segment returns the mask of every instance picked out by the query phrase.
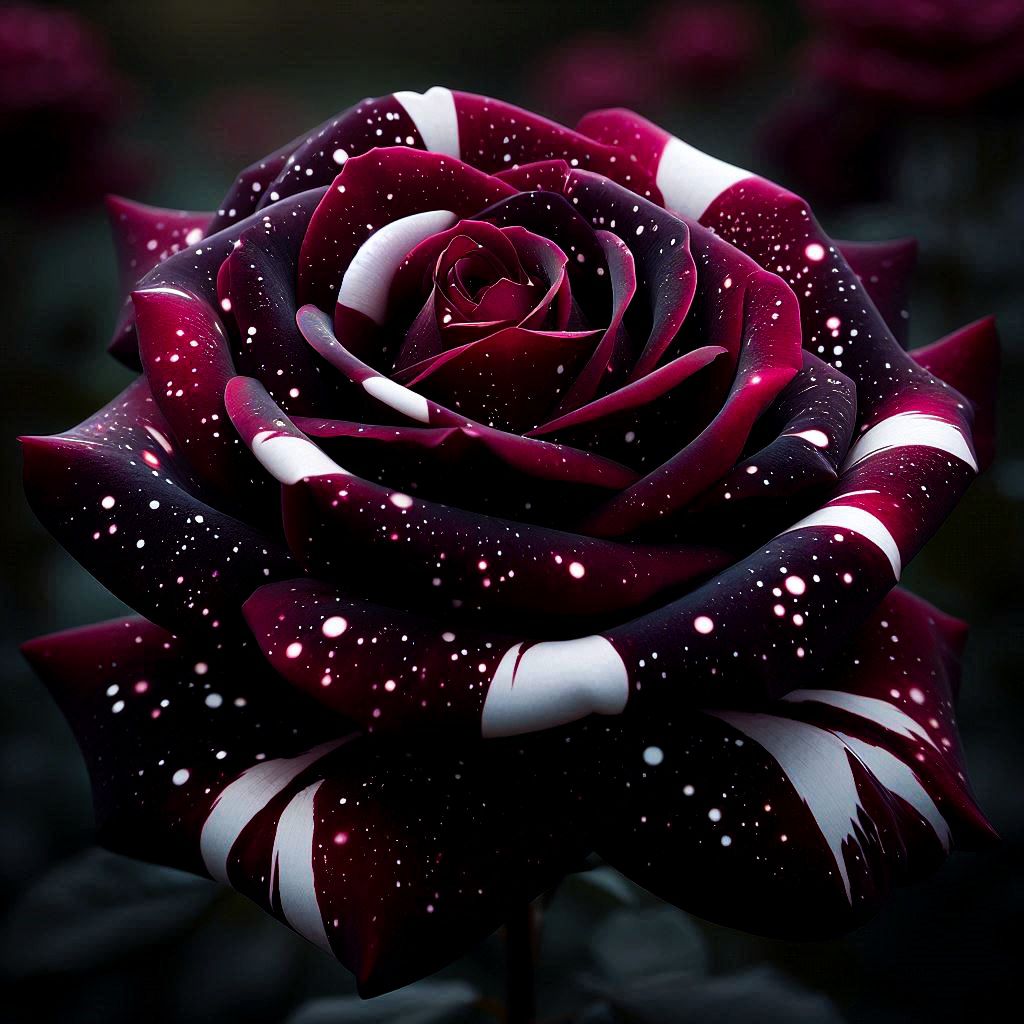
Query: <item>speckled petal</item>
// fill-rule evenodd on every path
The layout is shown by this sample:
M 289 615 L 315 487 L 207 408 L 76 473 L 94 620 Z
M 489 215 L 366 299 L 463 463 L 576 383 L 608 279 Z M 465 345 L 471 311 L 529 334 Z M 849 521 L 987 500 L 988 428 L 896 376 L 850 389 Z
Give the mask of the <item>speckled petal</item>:
M 118 264 L 118 277 L 121 307 L 110 346 L 113 355 L 133 368 L 139 368 L 137 342 L 134 329 L 134 311 L 129 295 L 140 279 L 160 263 L 187 247 L 195 245 L 206 233 L 213 218 L 211 213 L 170 210 L 148 206 L 115 196 L 109 196 L 106 203 Z
M 103 410 L 63 435 L 24 439 L 25 479 L 29 500 L 38 517 L 75 558 L 116 596 L 167 628 L 197 635 L 224 635 L 238 639 L 241 603 L 260 583 L 294 574 L 294 566 L 282 543 L 196 497 L 197 484 L 145 382 L 139 378 Z
M 583 852 L 560 818 L 523 748 L 492 744 L 460 753 L 435 743 L 415 748 L 388 747 L 354 733 L 349 724 L 276 681 L 259 657 L 189 645 L 141 619 L 128 619 L 42 638 L 26 646 L 26 654 L 50 689 L 76 734 L 89 767 L 102 842 L 116 851 L 210 876 L 232 886 L 354 970 L 361 994 L 371 996 L 416 980 L 452 961 L 500 925 L 514 908 L 555 884 L 563 872 L 578 863 Z
M 785 937 L 828 935 L 849 929 L 870 915 L 893 883 L 905 884 L 931 872 L 952 845 L 973 845 L 993 834 L 974 804 L 964 775 L 953 709 L 963 637 L 963 626 L 899 589 L 886 600 L 842 656 L 825 666 L 812 686 L 790 693 L 784 701 L 681 715 L 585 724 L 572 734 L 563 782 L 577 794 L 576 817 L 603 858 L 657 895 L 703 917 L 735 927 Z

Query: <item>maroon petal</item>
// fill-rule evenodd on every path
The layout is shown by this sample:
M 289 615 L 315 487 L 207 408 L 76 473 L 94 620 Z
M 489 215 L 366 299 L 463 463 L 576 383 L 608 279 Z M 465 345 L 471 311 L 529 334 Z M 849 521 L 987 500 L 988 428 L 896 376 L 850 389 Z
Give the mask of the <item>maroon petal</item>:
M 602 174 L 638 194 L 659 202 L 661 195 L 646 168 L 632 159 L 628 148 L 607 144 L 505 102 L 456 91 L 453 95 L 458 117 L 458 131 L 461 157 L 484 171 L 496 173 L 520 164 L 563 160 L 582 170 Z
M 567 182 L 565 192 L 578 210 L 598 228 L 614 231 L 630 249 L 634 259 L 638 293 L 648 310 L 649 327 L 630 375 L 631 380 L 638 379 L 657 366 L 685 320 L 697 286 L 697 273 L 690 247 L 688 226 L 665 210 L 598 175 L 573 170 Z M 638 302 L 634 302 L 630 311 L 636 311 Z
M 386 602 L 394 601 L 393 580 L 402 579 L 400 603 L 488 612 L 500 611 L 507 630 L 516 621 L 536 625 L 551 615 L 582 620 L 636 608 L 668 588 L 678 588 L 725 566 L 727 555 L 699 547 L 658 547 L 619 544 L 438 504 L 364 480 L 330 464 L 254 383 L 240 378 L 229 387 L 227 401 L 232 420 L 248 444 L 286 486 L 283 498 L 285 530 L 294 551 L 316 576 L 342 580 L 348 586 Z
M 184 458 L 206 494 L 218 496 L 221 504 L 251 513 L 251 502 L 270 497 L 260 481 L 257 464 L 240 450 L 236 438 L 228 423 L 222 395 L 227 382 L 236 375 L 224 330 L 216 313 L 200 297 L 179 288 L 156 288 L 133 291 L 140 355 L 153 400 L 166 420 L 177 452 Z
M 699 284 L 705 316 L 722 304 L 735 310 L 736 320 L 720 322 L 710 335 L 736 352 L 739 360 L 729 393 L 714 417 L 696 437 L 633 486 L 614 498 L 584 525 L 587 531 L 605 535 L 625 534 L 673 515 L 734 466 L 745 446 L 754 423 L 795 375 L 801 365 L 801 340 L 798 308 L 791 291 L 776 277 L 748 261 L 717 257 L 727 247 L 697 226 L 694 230 L 694 249 L 704 268 Z M 690 435 L 679 432 L 684 441 Z
M 334 335 L 328 317 L 315 307 L 307 306 L 299 310 L 297 323 L 307 341 L 321 356 L 374 401 L 378 408 L 375 415 L 367 416 L 368 420 L 398 415 L 404 420 L 426 425 L 456 427 L 476 438 L 513 466 L 545 479 L 585 482 L 617 488 L 635 480 L 636 474 L 625 466 L 566 446 L 557 445 L 491 428 L 430 400 L 374 370 L 347 350 Z
M 398 987 L 445 966 L 500 925 L 513 909 L 553 885 L 583 854 L 534 780 L 537 771 L 521 748 L 495 744 L 459 755 L 437 745 L 399 750 L 360 737 L 343 721 L 278 683 L 259 659 L 187 644 L 141 619 L 127 619 L 35 640 L 25 650 L 71 724 L 88 763 L 103 843 L 118 852 L 201 873 L 231 885 L 352 969 L 364 997 Z
M 134 316 L 130 295 L 138 281 L 157 265 L 186 247 L 195 245 L 204 236 L 213 217 L 210 213 L 178 211 L 148 206 L 111 195 L 107 200 L 107 210 L 117 258 L 121 308 L 110 346 L 111 353 L 134 368 L 138 366 L 136 340 L 133 328 Z
M 523 164 L 518 164 L 510 168 L 495 172 L 495 176 L 523 192 L 536 191 L 543 191 L 561 194 L 570 171 L 570 165 L 564 160 L 557 159 L 553 160 L 544 160 Z
M 963 327 L 933 344 L 914 350 L 910 353 L 916 362 L 970 400 L 974 410 L 973 439 L 980 467 L 984 469 L 990 464 L 994 456 L 996 423 L 996 403 L 1000 361 L 1000 344 L 994 318 L 987 317 Z
M 899 239 L 894 241 L 871 242 L 835 242 L 837 248 L 859 279 L 895 338 L 905 347 L 909 330 L 909 297 L 913 274 L 917 260 L 917 242 L 913 239 Z
M 312 303 L 328 310 L 336 304 L 343 277 L 358 252 L 377 231 L 396 222 L 422 214 L 452 215 L 448 223 L 431 223 L 418 238 L 414 234 L 390 265 L 391 276 L 406 253 L 425 237 L 450 226 L 459 217 L 469 217 L 503 197 L 514 194 L 512 187 L 451 157 L 404 148 L 381 148 L 348 161 L 313 215 L 301 249 L 297 292 L 299 304 Z M 378 290 L 386 297 L 391 277 L 376 282 Z
M 852 382 L 841 373 L 805 351 L 802 368 L 756 425 L 753 436 L 764 444 L 738 464 L 690 507 L 700 525 L 687 528 L 705 530 L 713 536 L 723 533 L 759 539 L 795 520 L 793 498 L 797 496 L 819 498 L 825 487 L 834 484 L 853 435 L 856 418 L 856 392 Z
M 538 331 L 513 327 L 500 330 L 480 340 L 447 351 L 427 361 L 427 365 L 417 364 L 396 377 L 399 381 L 432 401 L 451 407 L 490 426 L 515 432 L 526 430 L 540 422 L 556 405 L 558 397 L 576 370 L 586 359 L 590 350 L 588 342 L 596 332 Z
M 196 497 L 190 467 L 173 442 L 171 429 L 151 397 L 144 379 L 137 379 L 123 394 L 82 424 L 61 435 L 24 439 L 26 491 L 35 514 L 78 561 L 116 596 L 168 628 L 201 635 L 228 633 L 237 625 L 241 601 L 258 585 L 294 571 L 284 546 Z
M 576 817 L 602 857 L 662 898 L 712 920 L 748 930 L 790 937 L 837 933 L 865 920 L 893 882 L 904 884 L 931 872 L 953 842 L 969 845 L 992 834 L 974 803 L 965 779 L 953 711 L 963 627 L 911 595 L 897 590 L 887 599 L 841 657 L 823 668 L 815 687 L 792 692 L 784 701 L 743 709 L 585 725 L 573 737 L 564 782 L 578 794 Z

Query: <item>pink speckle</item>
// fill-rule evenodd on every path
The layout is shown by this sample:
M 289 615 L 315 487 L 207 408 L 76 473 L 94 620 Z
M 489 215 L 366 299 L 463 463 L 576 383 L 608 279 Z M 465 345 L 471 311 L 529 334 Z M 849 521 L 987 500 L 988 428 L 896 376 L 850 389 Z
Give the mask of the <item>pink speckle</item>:
M 807 259 L 813 262 L 819 262 L 824 259 L 825 251 L 822 245 L 812 241 L 805 249 L 805 255 Z
M 158 468 L 160 465 L 160 460 L 156 454 L 149 450 L 143 450 L 142 455 L 143 461 L 152 468 Z
M 413 500 L 409 495 L 399 492 L 395 492 L 390 496 L 390 500 L 393 505 L 400 509 L 407 509 L 413 506 Z
M 695 618 L 693 624 L 694 629 L 700 634 L 705 635 L 710 634 L 714 628 L 714 623 L 712 619 L 705 615 L 700 615 Z
M 574 561 L 569 564 L 569 572 L 572 577 L 576 579 L 582 579 L 586 571 L 584 566 L 579 562 Z
M 330 638 L 335 638 L 343 634 L 348 627 L 347 620 L 341 616 L 332 616 L 324 621 L 321 628 L 324 636 Z M 301 651 L 301 645 L 299 647 Z
M 800 576 L 791 575 L 786 578 L 784 585 L 785 589 L 791 594 L 795 596 L 799 596 L 804 594 L 806 590 L 806 583 Z
M 349 836 L 347 832 L 343 831 L 339 831 L 334 835 L 333 840 L 336 845 L 344 845 L 348 842 Z
M 111 509 L 115 504 L 115 497 L 108 495 L 103 498 L 101 502 L 101 506 L 105 509 Z
M 831 316 L 826 320 L 826 325 L 830 330 L 834 331 L 839 329 L 841 322 L 837 316 Z
M 925 695 L 918 687 L 911 687 L 908 692 L 911 699 L 914 703 L 920 705 L 925 703 Z
M 301 642 L 296 641 L 289 644 L 285 652 L 287 658 L 292 659 L 298 658 L 301 654 L 303 649 Z

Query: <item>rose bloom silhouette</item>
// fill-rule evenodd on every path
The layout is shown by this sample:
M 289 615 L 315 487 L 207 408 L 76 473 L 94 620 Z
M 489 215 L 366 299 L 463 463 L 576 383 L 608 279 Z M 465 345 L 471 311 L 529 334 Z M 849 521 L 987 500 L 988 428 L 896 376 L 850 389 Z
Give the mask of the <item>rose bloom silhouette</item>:
M 864 921 L 891 887 L 932 871 L 953 843 L 969 846 L 992 835 L 970 794 L 953 712 L 966 627 L 895 586 L 904 566 L 953 508 L 991 452 L 996 337 L 988 319 L 911 354 L 902 349 L 908 247 L 832 241 L 800 197 L 702 153 L 626 110 L 587 114 L 575 132 L 493 99 L 438 88 L 366 100 L 244 170 L 212 216 L 110 202 L 127 301 L 112 348 L 143 373 L 95 416 L 62 435 L 25 439 L 26 488 L 37 515 L 93 575 L 141 616 L 36 639 L 25 650 L 70 722 L 89 763 L 101 841 L 118 852 L 209 875 L 237 889 L 351 967 L 365 996 L 406 984 L 449 963 L 593 852 L 666 901 L 728 925 L 784 936 L 826 936 Z

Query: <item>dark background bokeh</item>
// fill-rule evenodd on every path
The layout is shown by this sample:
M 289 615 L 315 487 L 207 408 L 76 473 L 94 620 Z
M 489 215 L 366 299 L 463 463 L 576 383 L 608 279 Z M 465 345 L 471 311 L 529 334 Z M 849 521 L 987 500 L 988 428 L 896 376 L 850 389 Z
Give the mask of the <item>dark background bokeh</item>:
M 1019 867 L 1024 810 L 1019 762 L 1024 654 L 1020 512 L 1024 499 L 1024 288 L 1024 136 L 1020 84 L 967 104 L 900 110 L 900 104 L 839 94 L 803 70 L 807 26 L 797 7 L 774 0 L 757 5 L 756 53 L 743 53 L 723 75 L 662 80 L 643 59 L 652 5 L 588 2 L 316 3 L 311 0 L 179 0 L 168 3 L 80 3 L 120 76 L 106 111 L 111 126 L 101 149 L 70 150 L 65 125 L 25 141 L 0 138 L 4 176 L 0 195 L 3 400 L 3 686 L 0 690 L 0 954 L 8 996 L 0 998 L 0 1013 L 42 1021 L 227 1021 L 442 1020 L 465 1001 L 457 984 L 374 1009 L 341 1001 L 308 1006 L 308 999 L 341 998 L 353 990 L 347 972 L 238 898 L 205 884 L 94 852 L 86 775 L 69 730 L 16 651 L 18 640 L 121 613 L 119 603 L 81 570 L 35 523 L 22 496 L 15 433 L 52 433 L 75 423 L 110 398 L 130 376 L 104 354 L 115 313 L 115 268 L 99 198 L 76 185 L 129 181 L 143 202 L 194 209 L 214 208 L 238 167 L 363 96 L 440 84 L 493 94 L 556 114 L 573 103 L 563 82 L 553 87 L 561 50 L 583 30 L 638 40 L 640 79 L 618 78 L 650 114 L 700 148 L 817 193 L 820 217 L 834 237 L 863 239 L 916 236 L 922 252 L 910 309 L 913 347 L 988 313 L 997 315 L 1005 351 L 999 460 L 908 572 L 904 583 L 973 625 L 959 714 L 978 799 L 1004 839 L 983 853 L 957 853 L 936 877 L 898 895 L 877 920 L 842 940 L 809 945 L 762 940 L 662 911 L 603 871 L 567 887 L 549 908 L 542 972 L 542 1019 L 553 1020 L 610 986 L 619 949 L 630 949 L 638 974 L 615 984 L 653 992 L 643 978 L 668 969 L 676 986 L 665 999 L 618 1000 L 636 1019 L 917 1021 L 984 1015 L 1010 993 L 1018 968 L 1022 885 Z M 444 976 L 471 981 L 493 996 L 500 947 L 495 940 Z M 834 190 L 838 174 L 856 187 Z

